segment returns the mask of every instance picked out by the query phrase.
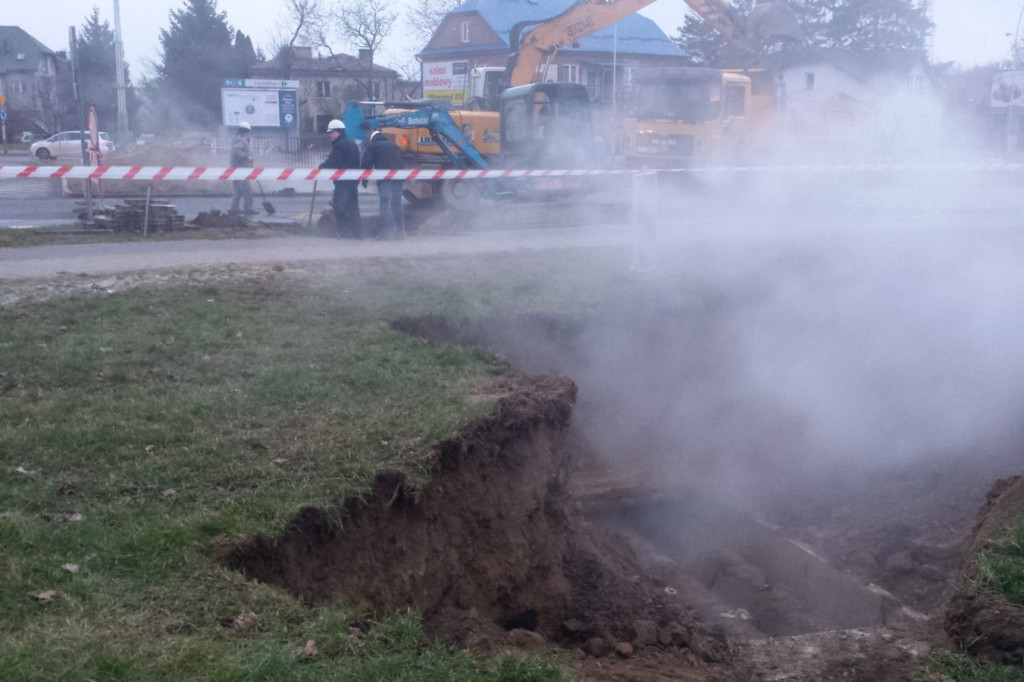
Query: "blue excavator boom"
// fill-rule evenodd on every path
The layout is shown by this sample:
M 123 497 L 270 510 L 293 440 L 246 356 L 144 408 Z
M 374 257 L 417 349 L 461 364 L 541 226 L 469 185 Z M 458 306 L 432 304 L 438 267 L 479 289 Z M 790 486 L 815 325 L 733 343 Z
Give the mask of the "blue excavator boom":
M 488 163 L 451 117 L 447 110 L 434 107 L 427 107 L 367 117 L 359 103 L 351 103 L 347 107 L 342 117 L 350 136 L 361 142 L 368 131 L 387 127 L 405 129 L 426 129 L 452 166 L 464 169 L 488 169 Z

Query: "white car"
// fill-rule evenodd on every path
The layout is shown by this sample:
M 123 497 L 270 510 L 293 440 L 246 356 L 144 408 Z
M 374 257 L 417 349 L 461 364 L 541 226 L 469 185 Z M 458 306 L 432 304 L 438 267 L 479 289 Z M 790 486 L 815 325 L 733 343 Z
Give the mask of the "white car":
M 30 147 L 30 152 L 41 160 L 64 157 L 68 158 L 81 159 L 81 150 L 82 131 L 66 131 L 54 135 L 47 139 L 33 143 Z M 114 150 L 114 145 L 108 133 L 100 131 L 99 136 L 100 153 L 105 155 Z M 89 140 L 88 133 L 85 133 L 86 145 L 89 146 Z

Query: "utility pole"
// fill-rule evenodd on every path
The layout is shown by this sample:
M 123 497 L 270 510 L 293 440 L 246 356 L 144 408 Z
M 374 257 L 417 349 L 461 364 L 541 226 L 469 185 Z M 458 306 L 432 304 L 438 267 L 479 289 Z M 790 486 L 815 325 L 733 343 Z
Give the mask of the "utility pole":
M 78 47 L 76 29 L 73 25 L 69 30 L 69 40 L 73 90 L 78 112 L 81 137 L 82 166 L 91 166 L 87 144 L 85 112 L 81 95 L 79 78 L 80 70 L 78 59 Z M 91 179 L 84 179 L 85 200 L 87 209 L 87 227 L 95 227 L 92 202 Z
M 126 86 L 119 4 L 119 0 L 113 0 L 115 27 L 115 60 L 117 95 L 117 135 L 119 144 L 126 143 L 130 135 L 128 120 L 126 100 Z

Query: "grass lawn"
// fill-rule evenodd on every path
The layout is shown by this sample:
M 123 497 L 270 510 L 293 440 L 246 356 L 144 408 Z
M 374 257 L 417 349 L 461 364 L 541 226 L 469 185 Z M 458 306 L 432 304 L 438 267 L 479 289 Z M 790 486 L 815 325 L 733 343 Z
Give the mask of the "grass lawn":
M 217 562 L 214 549 L 257 532 L 274 533 L 303 505 L 331 505 L 364 490 L 376 471 L 396 467 L 422 483 L 424 457 L 433 443 L 494 407 L 478 399 L 503 366 L 481 349 L 434 346 L 391 330 L 387 320 L 410 314 L 472 315 L 529 311 L 585 313 L 599 306 L 602 293 L 628 277 L 621 255 L 587 253 L 570 262 L 554 253 L 411 262 L 385 261 L 321 267 L 302 280 L 272 271 L 258 279 L 137 288 L 112 295 L 90 293 L 0 307 L 0 571 L 0 671 L 4 680 L 255 680 L 560 680 L 556 661 L 515 656 L 480 660 L 426 640 L 416 613 L 366 614 L 336 606 L 306 607 L 276 588 L 248 581 Z M 581 290 L 578 278 L 600 279 Z M 317 655 L 301 651 L 311 639 Z
M 1024 518 L 1019 518 L 1008 527 L 1002 537 L 982 551 L 977 559 L 978 574 L 977 578 L 980 589 L 1000 597 L 1013 604 L 1024 605 Z M 961 654 L 949 654 L 939 658 L 935 666 L 944 676 L 941 681 L 970 682 L 1024 682 L 1024 669 L 1020 666 L 1010 666 L 987 662 Z
M 979 578 L 984 589 L 990 590 L 1001 596 L 1011 603 L 1024 606 L 1024 518 L 1019 518 L 1011 525 L 1001 539 L 982 552 L 978 559 Z
M 920 675 L 921 682 L 1024 682 L 1024 670 L 1019 666 L 1002 665 L 982 660 L 963 653 L 943 652 L 932 657 Z
M 517 681 L 566 679 L 557 659 L 505 654 L 479 658 L 427 639 L 416 612 L 365 613 L 340 605 L 304 606 L 279 589 L 247 580 L 218 563 L 219 550 L 254 533 L 276 533 L 301 505 L 335 505 L 363 491 L 378 470 L 401 469 L 415 482 L 424 482 L 424 459 L 432 444 L 494 408 L 480 398 L 504 365 L 482 349 L 430 345 L 392 330 L 388 321 L 407 315 L 483 316 L 533 312 L 597 318 L 613 297 L 630 296 L 637 285 L 626 254 L 597 250 L 550 250 L 461 258 L 353 261 L 243 277 L 236 271 L 158 286 L 142 284 L 114 295 L 82 285 L 82 293 L 0 306 L 0 572 L 0 680 L 490 680 Z M 986 682 L 1024 679 L 1019 668 L 987 667 L 958 654 L 939 654 L 922 670 L 921 679 Z M 1023 531 L 1017 528 L 996 558 L 1013 557 L 1007 576 L 1021 576 Z

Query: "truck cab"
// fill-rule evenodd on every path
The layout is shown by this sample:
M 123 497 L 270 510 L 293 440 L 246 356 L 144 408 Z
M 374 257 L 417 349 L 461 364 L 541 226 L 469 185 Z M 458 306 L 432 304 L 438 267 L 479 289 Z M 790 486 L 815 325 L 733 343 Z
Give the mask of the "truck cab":
M 633 80 L 630 104 L 623 124 L 623 151 L 629 165 L 653 167 L 686 167 L 696 160 L 704 161 L 711 157 L 732 154 L 747 141 L 752 123 L 750 78 L 744 74 L 714 69 L 693 67 L 647 69 L 638 71 Z
M 505 168 L 543 169 L 593 168 L 600 159 L 601 146 L 597 144 L 593 135 L 588 94 L 585 87 L 578 84 L 537 83 L 506 89 L 499 99 L 501 117 L 501 166 Z

